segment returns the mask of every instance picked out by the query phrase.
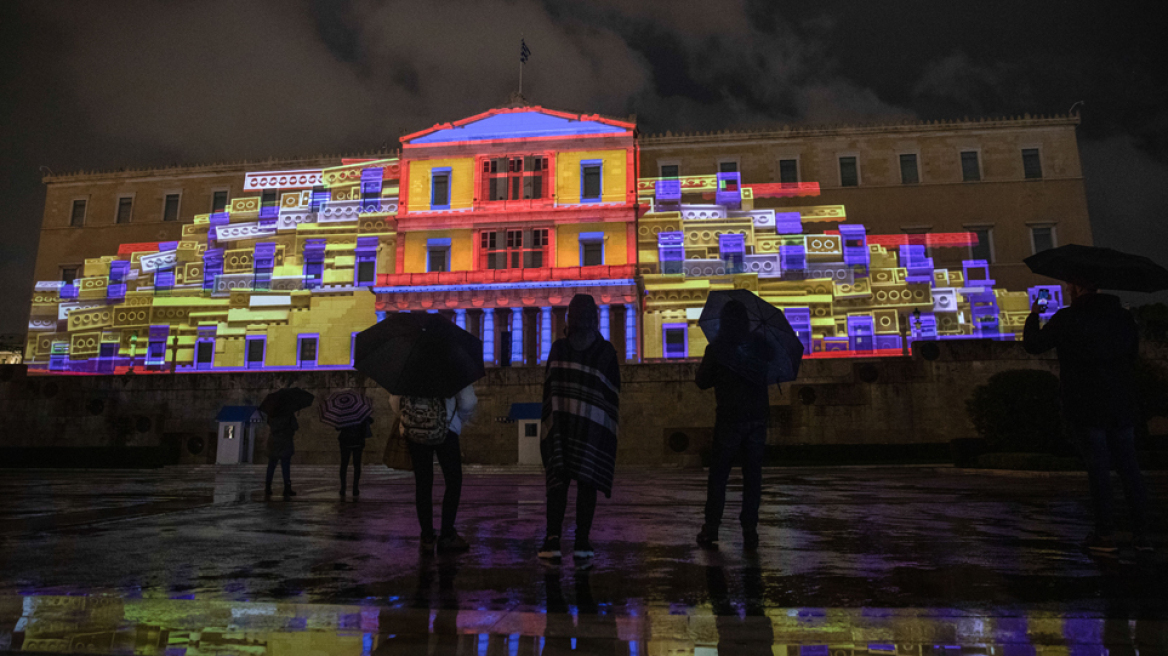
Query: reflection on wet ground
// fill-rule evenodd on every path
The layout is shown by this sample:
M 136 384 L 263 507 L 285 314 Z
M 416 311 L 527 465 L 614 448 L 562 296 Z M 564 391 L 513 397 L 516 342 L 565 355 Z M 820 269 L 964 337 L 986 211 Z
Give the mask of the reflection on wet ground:
M 693 544 L 705 491 L 702 471 L 621 470 L 613 498 L 601 501 L 592 538 L 598 554 L 591 568 L 539 563 L 534 555 L 543 529 L 542 476 L 534 470 L 467 471 L 459 524 L 474 548 L 460 556 L 419 555 L 410 478 L 378 467 L 366 470 L 360 502 L 338 500 L 330 468 L 299 468 L 293 473 L 301 494 L 291 501 L 262 502 L 262 472 L 248 468 L 115 472 L 3 472 L 0 480 L 0 650 L 108 654 L 641 654 L 779 654 L 783 656 L 1030 655 L 1040 651 L 1071 655 L 1168 653 L 1168 604 L 1162 516 L 1152 531 L 1160 551 L 1144 558 L 1124 549 L 1117 558 L 1091 559 L 1075 545 L 1090 528 L 1080 476 L 1008 477 L 924 468 L 768 469 L 760 552 L 746 555 L 731 527 L 724 527 L 721 551 L 703 552 Z M 1163 508 L 1163 478 L 1152 478 L 1153 496 Z

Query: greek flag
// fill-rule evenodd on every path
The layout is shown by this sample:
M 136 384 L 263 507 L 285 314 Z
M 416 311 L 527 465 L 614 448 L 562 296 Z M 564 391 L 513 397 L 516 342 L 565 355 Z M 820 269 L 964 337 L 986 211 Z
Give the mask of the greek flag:
M 521 56 L 520 54 L 521 63 L 526 63 L 532 51 L 526 46 L 525 42 L 521 37 Z

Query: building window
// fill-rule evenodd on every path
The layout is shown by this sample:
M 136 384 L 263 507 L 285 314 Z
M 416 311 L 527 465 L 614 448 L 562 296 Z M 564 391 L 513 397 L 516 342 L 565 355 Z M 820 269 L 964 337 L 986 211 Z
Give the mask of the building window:
M 180 198 L 180 194 L 167 194 L 164 201 L 163 216 L 163 221 L 175 221 L 178 219 Z
M 550 177 L 548 173 L 548 158 L 544 156 L 510 156 L 483 160 L 482 192 L 480 200 L 491 202 L 514 200 L 524 200 L 541 199 L 547 197 L 547 185 Z
M 842 187 L 858 186 L 859 180 L 857 158 L 853 156 L 839 157 L 840 179 Z
M 245 362 L 246 368 L 260 368 L 263 366 L 266 348 L 266 337 L 249 337 L 246 341 Z
M 1037 253 L 1057 247 L 1055 226 L 1033 226 L 1031 229 L 1032 253 Z
M 318 335 L 300 335 L 298 341 L 298 365 L 302 367 L 316 365 L 318 356 Z
M 448 272 L 450 269 L 450 258 L 451 240 L 448 238 L 435 238 L 427 240 L 427 272 Z
M 133 196 L 119 197 L 116 215 L 116 223 L 122 224 L 130 222 L 132 210 L 133 200 Z
M 357 263 L 356 272 L 356 285 L 370 285 L 375 282 L 376 274 L 376 261 L 363 261 Z
M 581 233 L 579 238 L 580 248 L 580 266 L 600 266 L 604 265 L 604 251 L 603 246 L 604 236 L 604 232 L 593 232 L 591 233 Z
M 679 164 L 662 164 L 660 167 L 660 178 L 675 179 L 679 177 Z
M 779 161 L 780 183 L 794 184 L 799 182 L 798 167 L 798 161 L 795 159 L 782 159 Z
M 994 263 L 993 236 L 993 232 L 991 227 L 981 227 L 968 230 L 976 236 L 977 243 L 970 247 L 970 259 L 975 260 L 983 260 L 989 263 Z
M 928 235 L 932 231 L 928 228 L 904 228 L 903 231 L 908 237 L 907 241 L 909 245 L 920 246 L 924 246 L 924 257 L 933 257 L 932 249 L 929 244 L 929 239 Z M 902 262 L 901 267 L 906 266 Z
M 738 160 L 723 160 L 718 162 L 718 172 L 723 173 L 733 173 L 738 172 Z
M 663 353 L 665 358 L 684 358 L 688 356 L 687 324 L 665 324 L 662 326 L 663 332 Z
M 227 209 L 229 195 L 227 190 L 213 191 L 213 194 L 211 212 L 221 212 Z
M 581 203 L 597 202 L 601 202 L 602 190 L 602 163 L 598 160 L 581 162 Z
M 438 168 L 432 169 L 431 176 L 431 209 L 436 210 L 441 210 L 450 209 L 450 192 L 451 168 Z
M 1022 149 L 1024 173 L 1026 179 L 1041 179 L 1043 176 L 1039 149 L 1035 148 Z
M 480 257 L 479 268 L 487 269 L 543 268 L 547 259 L 547 251 L 549 244 L 549 230 L 545 228 L 522 229 L 522 228 L 486 231 L 480 232 Z
M 960 155 L 963 181 L 981 181 L 981 176 L 979 160 L 979 156 L 977 151 L 962 151 Z
M 73 284 L 77 277 L 78 269 L 77 267 L 61 267 L 61 281 L 67 284 Z
M 86 199 L 78 199 L 73 201 L 72 209 L 70 219 L 70 227 L 79 227 L 84 225 L 87 203 Z
M 902 184 L 914 184 L 919 183 L 919 176 L 917 154 L 900 154 L 899 159 Z
M 203 370 L 212 368 L 214 356 L 214 348 L 215 344 L 213 340 L 199 340 L 196 345 L 195 364 L 197 370 Z

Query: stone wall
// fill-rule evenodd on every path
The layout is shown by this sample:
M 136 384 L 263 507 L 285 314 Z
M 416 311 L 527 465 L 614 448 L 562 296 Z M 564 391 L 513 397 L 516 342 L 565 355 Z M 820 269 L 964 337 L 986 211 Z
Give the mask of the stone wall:
M 391 419 L 387 393 L 355 372 L 302 372 L 296 373 L 99 376 L 26 376 L 21 367 L 0 368 L 0 449 L 31 448 L 52 449 L 154 447 L 162 450 L 161 460 L 191 463 L 214 462 L 215 416 L 223 405 L 257 404 L 267 392 L 288 385 L 302 386 L 322 398 L 332 390 L 363 386 L 375 404 L 377 420 L 366 460 L 379 460 Z M 803 364 L 799 382 L 771 389 L 772 414 L 768 441 L 777 447 L 821 446 L 846 456 L 849 449 L 938 445 L 975 434 L 963 406 L 975 387 L 997 372 L 1030 367 L 1058 372 L 1054 358 L 1028 356 L 1017 343 L 968 341 L 934 343 L 906 358 L 808 360 Z M 701 391 L 692 383 L 697 363 L 628 365 L 622 369 L 622 414 L 619 463 L 696 465 L 702 448 L 708 445 L 714 420 L 714 391 Z M 513 403 L 533 403 L 541 400 L 542 368 L 492 368 L 478 385 L 479 407 L 461 440 L 466 463 L 513 464 L 518 458 L 518 425 L 505 422 Z M 336 431 L 320 423 L 313 407 L 300 413 L 301 430 L 296 439 L 296 463 L 337 463 Z M 201 437 L 207 446 L 200 454 L 190 453 L 189 440 Z M 261 428 L 256 452 L 262 455 L 267 431 Z M 1147 354 L 1167 362 L 1165 352 Z

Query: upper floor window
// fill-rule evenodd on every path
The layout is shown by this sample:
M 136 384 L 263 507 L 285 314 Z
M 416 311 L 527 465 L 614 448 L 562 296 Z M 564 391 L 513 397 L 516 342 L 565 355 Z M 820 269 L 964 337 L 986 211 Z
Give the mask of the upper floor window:
M 992 264 L 994 261 L 994 257 L 992 235 L 992 227 L 979 227 L 968 230 L 976 237 L 977 243 L 970 247 L 970 259 L 977 260 L 982 260 Z
M 451 240 L 448 238 L 427 239 L 427 272 L 446 272 L 450 271 L 451 260 L 450 262 Z
M 917 154 L 900 154 L 899 158 L 902 184 L 914 184 L 919 183 L 919 176 Z
M 798 161 L 795 159 L 780 159 L 779 163 L 780 183 L 799 183 L 798 166 Z
M 857 158 L 853 156 L 839 157 L 840 176 L 841 186 L 847 187 L 850 186 L 858 186 L 859 182 L 859 178 Z
M 718 172 L 723 173 L 733 173 L 738 172 L 738 164 L 737 160 L 720 160 L 718 167 Z
M 580 246 L 580 266 L 588 267 L 591 266 L 600 266 L 604 265 L 604 251 L 603 246 L 604 236 L 604 232 L 594 232 L 592 233 L 582 233 L 579 238 Z
M 541 268 L 545 266 L 550 231 L 546 228 L 537 228 L 529 229 L 515 228 L 485 231 L 480 233 L 480 257 L 479 268 L 484 269 L 500 269 Z
M 581 161 L 581 203 L 597 202 L 601 202 L 602 190 L 602 163 L 598 160 Z
M 1057 246 L 1056 238 L 1055 226 L 1032 226 L 1031 231 L 1032 251 L 1036 254 L 1043 251 L 1052 249 Z
M 211 212 L 223 212 L 227 207 L 229 195 L 227 190 L 219 190 L 213 192 Z
M 78 199 L 73 201 L 70 219 L 70 227 L 79 227 L 84 225 L 87 203 L 86 199 Z
M 481 199 L 491 202 L 496 201 L 531 199 L 540 199 L 548 196 L 546 188 L 550 178 L 548 174 L 548 158 L 544 156 L 512 156 L 483 160 L 482 192 Z
M 1042 170 L 1040 152 L 1037 148 L 1022 149 L 1024 173 L 1026 179 L 1040 179 L 1043 177 Z
M 78 269 L 77 267 L 61 267 L 61 281 L 67 284 L 73 284 L 77 277 Z
M 126 223 L 130 222 L 132 210 L 133 200 L 133 196 L 119 197 L 116 215 L 116 223 Z
M 660 167 L 660 177 L 670 179 L 674 179 L 679 177 L 679 170 L 680 168 L 678 164 L 662 164 Z
M 979 160 L 979 155 L 977 151 L 962 151 L 960 155 L 963 181 L 980 181 L 981 175 Z
M 167 194 L 164 199 L 163 218 L 164 221 L 176 221 L 178 218 L 180 198 L 180 194 Z
M 431 176 L 431 209 L 450 209 L 450 194 L 451 168 L 445 167 L 432 169 Z

